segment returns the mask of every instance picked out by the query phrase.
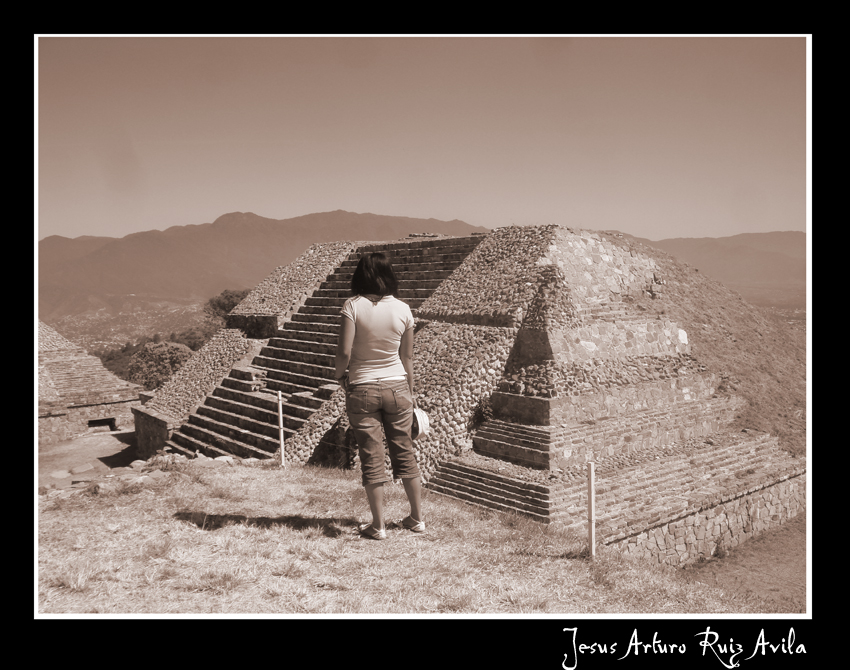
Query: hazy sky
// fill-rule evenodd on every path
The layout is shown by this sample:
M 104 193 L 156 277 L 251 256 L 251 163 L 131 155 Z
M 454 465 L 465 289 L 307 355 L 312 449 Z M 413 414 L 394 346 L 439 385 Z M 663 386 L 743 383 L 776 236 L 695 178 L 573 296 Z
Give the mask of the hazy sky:
M 652 239 L 806 229 L 806 37 L 331 37 L 138 37 L 37 37 L 37 236 L 126 235 L 132 232 L 211 222 L 226 212 L 241 211 L 278 219 L 337 209 L 388 215 L 460 220 L 485 227 L 554 223 L 592 229 L 615 229 Z

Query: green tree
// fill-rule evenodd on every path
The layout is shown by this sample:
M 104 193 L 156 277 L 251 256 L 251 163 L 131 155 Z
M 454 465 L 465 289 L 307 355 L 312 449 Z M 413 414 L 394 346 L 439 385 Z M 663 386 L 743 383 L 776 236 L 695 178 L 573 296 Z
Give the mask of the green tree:
M 225 290 L 220 294 L 208 300 L 204 307 L 204 312 L 211 317 L 218 319 L 224 322 L 229 312 L 245 298 L 250 291 L 246 289 L 241 291 Z
M 192 355 L 192 350 L 183 344 L 168 342 L 155 343 L 149 342 L 131 357 L 128 368 L 129 381 L 142 385 L 146 390 L 154 390 L 162 386 Z

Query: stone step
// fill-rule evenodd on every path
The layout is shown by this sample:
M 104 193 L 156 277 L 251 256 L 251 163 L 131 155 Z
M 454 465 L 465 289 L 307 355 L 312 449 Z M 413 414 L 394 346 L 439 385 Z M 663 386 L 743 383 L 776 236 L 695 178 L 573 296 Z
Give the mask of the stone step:
M 301 376 L 323 380 L 323 384 L 334 380 L 335 371 L 335 367 L 318 365 L 295 361 L 272 358 L 264 356 L 258 356 L 254 358 L 254 365 L 263 368 L 267 370 L 267 378 L 282 379 L 278 376 L 272 376 L 272 372 L 286 372 Z
M 299 392 L 291 394 L 289 401 L 290 404 L 304 407 L 314 411 L 320 408 L 327 398 L 320 397 L 312 392 Z
M 300 307 L 297 313 L 304 314 L 325 314 L 338 315 L 341 308 L 344 304 L 351 296 L 350 293 L 344 297 L 322 295 L 310 297 L 305 300 L 304 306 Z M 434 291 L 436 287 L 432 288 L 428 287 L 423 288 L 417 287 L 399 289 L 394 297 L 406 303 L 411 300 L 424 299 L 428 298 Z
M 235 454 L 212 444 L 209 444 L 178 432 L 173 435 L 171 440 L 166 441 L 165 446 L 173 451 L 184 454 L 189 457 L 194 457 L 199 453 L 209 457 L 214 458 L 225 455 L 233 457 Z M 271 456 L 258 450 L 251 451 L 247 446 L 243 449 L 241 458 L 267 458 Z
M 445 238 L 432 240 L 427 243 L 413 242 L 403 242 L 370 244 L 359 248 L 349 256 L 356 255 L 356 257 L 368 252 L 380 251 L 391 257 L 395 257 L 407 255 L 432 255 L 450 252 L 457 252 L 470 253 L 481 242 L 480 238 Z
M 332 356 L 335 356 L 337 345 L 337 337 L 328 337 L 326 341 L 317 341 L 312 339 L 306 339 L 279 337 L 274 337 L 269 339 L 269 347 L 274 349 L 293 350 L 303 351 Z
M 522 480 L 450 460 L 441 464 L 439 472 L 443 474 L 450 473 L 472 483 L 479 483 L 488 488 L 496 489 L 508 493 L 524 496 L 541 504 L 552 499 L 554 492 L 559 494 L 565 489 L 564 485 L 546 485 Z
M 431 262 L 393 263 L 393 269 L 396 274 L 398 279 L 398 273 L 415 273 L 441 271 L 453 271 L 462 263 L 463 258 L 448 260 L 442 260 Z M 344 281 L 346 278 L 350 284 L 351 277 L 356 268 L 357 262 L 349 265 L 344 264 L 334 270 L 332 274 L 328 276 L 327 280 L 336 281 Z
M 414 272 L 399 271 L 394 265 L 394 271 L 400 286 L 404 286 L 410 283 L 428 282 L 428 284 L 435 283 L 438 285 L 452 274 L 455 268 L 449 269 Z M 320 286 L 320 290 L 326 290 L 344 293 L 350 297 L 351 278 L 341 279 L 339 275 L 332 274 Z
M 402 299 L 405 297 L 418 297 L 414 292 L 433 292 L 442 283 L 443 279 L 432 279 L 404 280 L 397 277 L 399 294 L 396 296 Z M 317 299 L 341 300 L 341 304 L 352 296 L 350 287 L 350 283 L 333 282 L 336 286 L 329 288 L 321 287 L 313 292 L 312 296 L 304 304 L 309 305 L 318 304 L 309 301 Z M 331 282 L 325 282 L 326 285 Z
M 267 392 L 257 391 L 248 392 L 227 386 L 223 385 L 216 386 L 211 395 L 216 397 L 225 399 L 245 405 L 250 405 L 269 412 L 276 412 L 277 401 L 275 396 Z
M 218 395 L 214 393 L 205 399 L 205 405 L 256 420 L 273 424 L 277 427 L 278 419 L 278 404 L 276 396 L 268 395 L 268 400 L 263 400 L 263 406 L 241 402 L 235 398 Z M 306 421 L 315 412 L 311 409 L 301 405 L 282 400 L 280 406 L 282 415 L 285 421 L 287 416 Z M 227 393 L 226 388 L 222 392 Z
M 273 359 L 279 361 L 290 361 L 294 363 L 304 363 L 316 366 L 327 367 L 335 367 L 335 350 L 333 354 L 316 352 L 303 349 L 290 349 L 270 346 L 261 348 L 259 359 Z M 267 367 L 264 360 L 260 360 L 256 363 L 263 367 Z
M 483 438 L 477 435 L 472 440 L 474 452 L 493 458 L 497 458 L 524 466 L 539 469 L 549 469 L 552 465 L 552 454 L 547 445 L 542 445 L 537 448 L 518 444 L 514 439 L 507 437 L 504 441 L 491 438 Z
M 337 339 L 340 326 L 339 325 L 338 316 L 335 321 L 327 321 L 317 322 L 306 320 L 288 321 L 283 324 L 283 332 L 287 334 L 291 331 L 310 332 L 314 332 L 331 336 Z M 278 330 L 279 334 L 282 331 Z
M 207 414 L 215 414 L 215 412 L 202 413 L 206 408 L 202 405 L 195 414 L 191 415 L 186 423 L 181 427 L 181 431 L 195 436 L 195 428 L 243 443 L 247 444 L 272 454 L 279 446 L 277 426 L 264 427 L 258 424 L 250 429 L 235 425 Z M 284 435 L 295 433 L 294 429 L 284 426 Z
M 289 381 L 273 379 L 268 379 L 266 389 L 274 395 L 279 390 L 283 396 L 291 397 L 300 393 L 308 393 L 312 394 L 316 389 L 315 387 L 308 387 L 301 384 L 294 383 Z
M 338 340 L 338 333 L 310 331 L 304 331 L 292 329 L 279 329 L 276 334 L 276 338 L 331 345 L 335 347 Z
M 435 247 L 431 249 L 400 249 L 389 252 L 383 252 L 394 266 L 403 263 L 427 263 L 444 259 L 454 262 L 459 262 L 471 254 L 475 246 L 459 246 L 457 247 Z M 345 266 L 356 267 L 363 252 L 358 251 L 351 254 L 341 263 Z
M 314 376 L 281 369 L 270 369 L 267 370 L 266 388 L 276 392 L 278 390 L 289 393 L 306 392 L 313 392 L 319 395 L 318 390 L 324 385 L 336 384 L 334 381 Z M 282 388 L 283 384 L 289 385 L 294 390 L 286 391 Z
M 458 247 L 446 247 L 426 250 L 398 250 L 390 253 L 384 252 L 393 265 L 429 262 L 461 262 L 471 253 L 474 248 Z M 343 266 L 356 268 L 362 253 L 355 252 L 342 262 Z
M 211 419 L 223 424 L 258 435 L 265 436 L 273 439 L 278 437 L 278 422 L 276 413 L 272 413 L 257 409 L 253 412 L 253 416 L 247 416 L 219 408 L 214 405 L 221 405 L 221 398 L 212 405 L 205 404 L 198 407 L 194 416 L 198 416 Z M 284 414 L 282 418 L 284 427 L 296 431 L 303 425 L 305 419 Z
M 513 435 L 521 439 L 536 443 L 548 443 L 555 434 L 559 435 L 563 433 L 563 429 L 558 428 L 554 429 L 537 426 L 513 423 L 496 419 L 491 419 L 482 425 L 478 430 L 478 435 Z
M 551 507 L 551 496 L 547 493 L 536 491 L 517 481 L 507 481 L 484 471 L 476 471 L 470 468 L 458 468 L 449 461 L 441 465 L 425 487 L 430 491 L 477 505 L 510 513 L 520 513 L 531 517 L 538 521 L 546 523 L 552 520 L 554 510 Z
M 172 438 L 182 435 L 187 435 L 199 442 L 215 446 L 234 455 L 240 455 L 244 453 L 251 453 L 258 457 L 257 453 L 263 454 L 267 457 L 275 453 L 279 446 L 279 440 L 277 436 L 273 438 L 234 427 L 204 416 L 194 414 L 189 417 L 189 421 L 181 426 L 179 430 L 173 433 Z M 294 434 L 293 430 L 284 428 L 284 440 Z
M 304 314 L 297 312 L 291 316 L 291 321 L 287 323 L 306 324 L 304 323 L 317 324 L 322 324 L 338 328 L 339 324 L 339 314 Z M 312 328 L 305 327 L 302 329 L 307 330 Z

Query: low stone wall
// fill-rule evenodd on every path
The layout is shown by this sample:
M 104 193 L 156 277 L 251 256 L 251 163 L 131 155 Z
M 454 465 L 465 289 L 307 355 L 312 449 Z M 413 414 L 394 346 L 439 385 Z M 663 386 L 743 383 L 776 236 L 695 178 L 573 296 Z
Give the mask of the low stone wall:
M 559 428 L 552 432 L 552 442 L 548 448 L 551 453 L 544 459 L 550 468 L 566 468 L 592 460 L 629 455 L 700 436 L 707 436 L 720 430 L 732 420 L 746 401 L 734 396 L 704 399 L 615 416 L 598 421 L 592 420 L 577 424 L 571 421 L 563 421 L 549 412 L 557 409 L 552 401 L 494 393 L 490 400 L 494 415 L 503 420 L 513 420 L 517 423 L 527 425 L 548 425 Z M 522 461 L 510 458 L 507 451 L 503 456 L 509 460 Z
M 170 416 L 156 411 L 147 407 L 138 407 L 133 409 L 133 413 L 138 457 L 142 459 L 147 459 L 155 455 L 171 437 L 172 432 L 178 428 L 181 422 Z
M 133 426 L 133 418 L 132 409 L 141 405 L 139 400 L 69 407 L 58 407 L 51 409 L 40 407 L 38 421 L 38 444 L 43 445 L 49 445 L 72 439 L 86 433 L 90 430 L 89 421 L 99 421 L 114 419 L 116 430 L 130 430 Z
M 666 410 L 639 412 L 592 424 L 576 426 L 566 431 L 562 444 L 556 445 L 563 455 L 562 466 L 621 455 L 626 457 L 630 454 L 698 437 L 709 436 L 720 431 L 733 420 L 745 401 L 737 397 L 731 396 L 675 405 Z
M 643 531 L 635 535 L 606 544 L 628 555 L 672 565 L 682 565 L 715 555 L 719 548 L 728 550 L 764 531 L 779 526 L 805 510 L 806 492 L 806 477 L 804 473 L 794 477 L 781 480 L 758 491 L 740 496 L 667 523 Z
M 699 439 L 681 442 L 671 455 L 625 468 L 617 468 L 614 460 L 608 459 L 599 473 L 596 486 L 597 540 L 632 555 L 677 565 L 713 555 L 720 546 L 729 549 L 758 533 L 784 522 L 805 508 L 806 459 L 794 459 L 778 447 L 778 439 L 766 434 L 727 433 L 714 436 L 709 442 Z M 577 532 L 586 533 L 587 492 L 582 484 L 561 491 L 561 519 Z
M 764 433 L 745 434 L 728 432 L 679 442 L 641 455 L 627 467 L 616 457 L 599 457 L 596 468 L 596 541 L 633 556 L 678 566 L 714 555 L 721 547 L 727 550 L 763 531 L 773 528 L 804 511 L 806 502 L 806 459 L 795 459 L 779 448 L 777 439 Z M 474 455 L 464 454 L 442 466 L 434 490 L 505 512 L 520 512 L 543 522 L 559 524 L 583 538 L 587 536 L 587 465 L 575 468 L 569 477 L 542 477 L 540 471 L 518 469 L 507 464 L 495 471 L 493 462 L 484 463 Z

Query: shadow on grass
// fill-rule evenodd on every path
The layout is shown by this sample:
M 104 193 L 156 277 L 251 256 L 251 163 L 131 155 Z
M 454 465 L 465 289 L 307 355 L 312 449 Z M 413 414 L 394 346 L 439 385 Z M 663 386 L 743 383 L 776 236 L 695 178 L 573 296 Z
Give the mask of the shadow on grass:
M 207 514 L 203 512 L 179 512 L 174 515 L 176 519 L 189 522 L 194 524 L 203 530 L 217 530 L 224 527 L 238 524 L 263 528 L 268 528 L 276 526 L 285 526 L 298 531 L 314 528 L 320 529 L 324 536 L 334 538 L 350 532 L 350 529 L 356 528 L 357 522 L 354 518 L 323 518 L 298 515 L 287 515 L 276 517 L 250 517 L 246 515 L 230 514 Z

